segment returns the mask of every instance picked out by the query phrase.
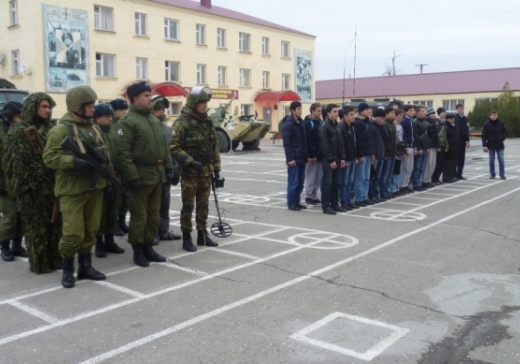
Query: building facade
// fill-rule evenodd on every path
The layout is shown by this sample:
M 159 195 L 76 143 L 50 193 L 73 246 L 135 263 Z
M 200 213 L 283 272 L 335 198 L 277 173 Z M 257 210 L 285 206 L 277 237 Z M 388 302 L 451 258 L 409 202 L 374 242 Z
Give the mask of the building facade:
M 157 92 L 165 94 L 172 101 L 171 113 L 178 113 L 185 100 L 185 93 L 194 86 L 203 85 L 211 87 L 214 91 L 210 107 L 232 101 L 232 108 L 239 107 L 243 114 L 258 113 L 259 117 L 275 123 L 282 118 L 289 101 L 300 98 L 303 104 L 314 101 L 314 36 L 224 8 L 213 6 L 210 0 L 198 2 L 187 0 L 4 0 L 0 5 L 0 78 L 5 78 L 17 86 L 30 92 L 43 91 L 50 93 L 58 103 L 54 116 L 60 116 L 65 110 L 65 92 L 72 86 L 86 84 L 94 88 L 103 102 L 122 96 L 127 86 L 137 80 L 148 80 Z
M 497 99 L 507 82 L 511 90 L 520 93 L 520 68 L 506 68 L 504 69 L 496 69 L 435 73 L 360 78 L 355 79 L 316 81 L 316 100 L 324 104 L 333 103 L 340 103 L 355 98 L 362 98 L 368 101 L 385 98 L 396 98 L 407 104 L 420 104 L 434 108 L 443 107 L 448 111 L 454 112 L 457 104 L 462 104 L 468 113 L 480 100 L 489 99 Z

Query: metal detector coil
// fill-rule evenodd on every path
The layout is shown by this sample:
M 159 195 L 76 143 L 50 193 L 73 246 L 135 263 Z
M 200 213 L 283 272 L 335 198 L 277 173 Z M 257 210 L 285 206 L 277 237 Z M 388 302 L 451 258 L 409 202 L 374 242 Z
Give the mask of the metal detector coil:
M 233 228 L 228 224 L 223 222 L 221 215 L 221 211 L 218 204 L 218 198 L 216 188 L 223 188 L 225 180 L 224 178 L 215 179 L 217 178 L 212 177 L 211 181 L 213 193 L 217 211 L 218 218 L 218 222 L 212 223 L 210 230 L 213 235 L 219 238 L 226 238 L 232 235 Z

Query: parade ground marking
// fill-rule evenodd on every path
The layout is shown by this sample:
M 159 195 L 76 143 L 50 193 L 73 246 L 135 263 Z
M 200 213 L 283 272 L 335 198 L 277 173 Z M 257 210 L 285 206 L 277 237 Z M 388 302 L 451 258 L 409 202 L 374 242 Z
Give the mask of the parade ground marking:
M 368 319 L 339 312 L 335 312 L 295 333 L 290 338 L 312 345 L 325 349 L 333 351 L 359 359 L 366 361 L 370 361 L 392 345 L 409 332 L 409 329 L 396 326 Z M 306 336 L 339 318 L 343 318 L 369 325 L 371 325 L 390 330 L 392 333 L 388 336 L 374 345 L 363 353 L 334 344 L 311 338 Z

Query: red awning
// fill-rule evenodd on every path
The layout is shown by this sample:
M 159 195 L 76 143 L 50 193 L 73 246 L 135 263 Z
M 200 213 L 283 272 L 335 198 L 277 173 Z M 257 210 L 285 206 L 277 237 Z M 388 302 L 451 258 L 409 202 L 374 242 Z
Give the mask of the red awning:
M 166 97 L 170 97 L 181 96 L 185 97 L 187 93 L 183 87 L 173 82 L 164 82 L 160 83 L 153 83 L 149 85 L 152 89 L 152 94 L 157 94 Z
M 255 98 L 255 102 L 268 101 L 278 102 L 299 101 L 301 100 L 297 93 L 288 90 L 286 91 L 278 91 L 274 92 L 268 91 L 258 93 Z

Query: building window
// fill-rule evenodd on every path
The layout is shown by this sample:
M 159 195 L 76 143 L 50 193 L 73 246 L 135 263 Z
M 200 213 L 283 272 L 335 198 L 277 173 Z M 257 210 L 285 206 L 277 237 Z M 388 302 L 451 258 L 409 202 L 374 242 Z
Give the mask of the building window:
M 219 86 L 223 86 L 227 85 L 227 67 L 222 66 L 218 66 L 218 84 Z
M 420 105 L 425 107 L 428 108 L 433 108 L 433 100 L 416 100 L 411 103 L 415 105 Z
M 179 62 L 169 61 L 165 61 L 165 80 L 167 81 L 178 82 L 179 80 Z
M 169 114 L 172 115 L 179 115 L 181 111 L 182 105 L 182 103 L 178 102 L 171 102 L 169 108 Z
M 253 105 L 251 104 L 242 104 L 241 107 L 241 114 L 244 115 L 253 115 Z
M 172 40 L 179 40 L 178 31 L 178 21 L 176 20 L 165 18 L 164 21 L 165 39 Z
M 12 75 L 18 75 L 20 72 L 20 57 L 19 50 L 14 50 L 11 52 L 12 66 Z
M 286 116 L 291 115 L 290 108 L 290 106 L 284 106 L 284 116 Z
M 476 98 L 475 101 L 475 105 L 477 105 L 483 102 L 489 102 L 494 103 L 498 102 L 498 98 Z
M 250 69 L 242 69 L 241 67 L 240 72 L 240 86 L 243 87 L 249 87 L 250 85 Z
M 217 31 L 217 44 L 218 48 L 226 48 L 226 30 L 224 29 L 218 28 Z
M 448 113 L 451 112 L 456 112 L 456 105 L 458 104 L 462 104 L 460 105 L 464 106 L 464 99 L 454 99 L 450 100 L 443 100 L 443 107 Z
M 135 33 L 136 35 L 145 36 L 146 34 L 146 14 L 139 13 L 135 13 Z
M 199 45 L 205 45 L 205 25 L 199 24 L 197 24 L 196 27 L 196 43 Z
M 290 74 L 282 74 L 282 90 L 286 90 L 290 89 Z
M 115 56 L 113 55 L 98 53 L 96 53 L 96 77 L 115 77 Z
M 240 51 L 249 52 L 250 50 L 250 34 L 244 33 L 240 32 L 242 33 L 239 33 L 239 49 Z
M 113 9 L 107 7 L 95 5 L 94 8 L 94 15 L 95 29 L 110 31 L 114 31 L 113 22 Z
M 290 42 L 284 41 L 282 41 L 281 44 L 281 57 L 284 58 L 290 58 Z
M 197 64 L 197 83 L 200 84 L 206 84 L 206 65 L 202 64 Z
M 263 37 L 262 40 L 262 54 L 265 55 L 269 55 L 270 53 L 270 39 L 267 37 Z
M 140 80 L 146 80 L 147 78 L 147 59 L 145 58 L 136 58 L 136 78 Z
M 270 72 L 266 71 L 263 71 L 263 89 L 269 89 L 270 87 Z
M 17 0 L 11 0 L 9 1 L 10 17 L 10 26 L 13 26 L 18 24 L 18 4 Z

